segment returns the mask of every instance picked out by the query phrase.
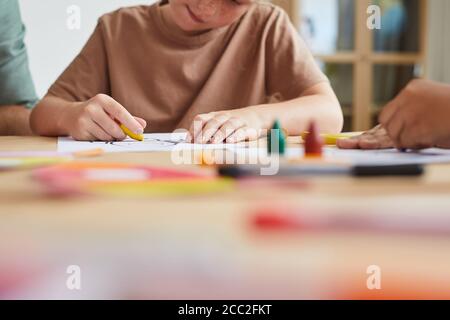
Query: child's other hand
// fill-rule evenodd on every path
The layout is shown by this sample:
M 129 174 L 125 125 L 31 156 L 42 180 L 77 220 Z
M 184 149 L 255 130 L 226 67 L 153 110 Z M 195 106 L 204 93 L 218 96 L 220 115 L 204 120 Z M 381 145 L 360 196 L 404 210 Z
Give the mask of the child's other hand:
M 142 134 L 146 126 L 146 121 L 140 118 L 134 117 L 120 104 L 110 97 L 106 95 L 100 94 L 85 102 L 79 103 L 68 112 L 64 116 L 62 120 L 63 124 L 68 130 L 69 134 L 76 140 L 93 141 L 98 140 L 105 141 L 124 140 L 126 136 L 121 129 L 119 123 L 124 125 L 137 134 Z
M 429 81 L 423 80 L 414 80 L 391 102 L 385 107 L 380 117 L 380 121 L 397 148 L 408 149 L 419 149 L 438 146 L 441 147 L 450 147 L 450 86 Z
M 188 132 L 187 142 L 204 144 L 209 143 L 217 144 L 224 143 L 236 143 L 244 141 L 249 141 L 258 139 L 261 135 L 262 129 L 262 123 L 258 116 L 253 111 L 242 109 L 235 110 L 216 112 L 198 115 L 194 119 Z
M 378 125 L 370 130 L 358 136 L 347 139 L 341 139 L 337 141 L 337 146 L 342 149 L 384 149 L 393 148 L 394 144 L 388 135 L 385 129 L 380 125 Z

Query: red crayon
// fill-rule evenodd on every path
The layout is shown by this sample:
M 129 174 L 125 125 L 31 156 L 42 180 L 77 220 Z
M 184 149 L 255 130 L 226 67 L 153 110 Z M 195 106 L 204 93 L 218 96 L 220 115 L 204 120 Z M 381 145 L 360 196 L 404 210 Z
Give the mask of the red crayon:
M 323 140 L 320 135 L 318 128 L 314 121 L 310 123 L 308 134 L 305 138 L 304 148 L 305 146 L 305 157 L 321 157 L 323 153 L 323 144 L 324 146 Z

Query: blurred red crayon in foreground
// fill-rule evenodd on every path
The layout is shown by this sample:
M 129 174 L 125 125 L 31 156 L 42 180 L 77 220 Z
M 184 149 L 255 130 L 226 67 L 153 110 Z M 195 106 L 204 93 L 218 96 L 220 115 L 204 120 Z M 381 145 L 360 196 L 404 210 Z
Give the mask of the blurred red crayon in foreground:
M 353 214 L 349 212 L 334 213 L 328 212 L 303 212 L 281 208 L 277 209 L 263 208 L 254 212 L 252 220 L 252 225 L 260 230 L 275 231 L 302 231 L 325 232 L 361 232 L 382 233 L 426 235 L 439 236 L 446 236 L 450 235 L 450 217 L 444 214 L 432 215 L 426 215 L 414 213 L 406 215 L 394 215 L 387 213 L 372 213 L 369 211 L 364 215 Z

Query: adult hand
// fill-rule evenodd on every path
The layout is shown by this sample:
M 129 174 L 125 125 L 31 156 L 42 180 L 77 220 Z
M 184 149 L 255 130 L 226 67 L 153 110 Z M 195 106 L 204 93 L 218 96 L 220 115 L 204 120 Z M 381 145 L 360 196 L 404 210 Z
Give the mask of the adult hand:
M 380 124 L 372 129 L 358 136 L 353 137 L 348 139 L 341 139 L 337 141 L 337 146 L 342 149 L 382 149 L 393 148 L 394 144 L 385 130 Z
M 450 86 L 429 81 L 423 80 L 414 80 L 391 102 L 384 109 L 380 116 L 380 122 L 384 127 L 397 148 L 408 149 L 421 149 L 431 147 L 450 147 Z

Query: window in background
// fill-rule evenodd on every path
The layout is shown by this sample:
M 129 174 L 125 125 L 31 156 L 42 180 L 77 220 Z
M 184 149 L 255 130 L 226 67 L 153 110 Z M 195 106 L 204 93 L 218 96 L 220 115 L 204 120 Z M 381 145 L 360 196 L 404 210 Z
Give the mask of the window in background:
M 420 21 L 419 12 L 420 5 L 418 0 L 376 0 L 372 2 L 380 7 L 382 14 L 382 29 L 374 31 L 373 43 L 374 51 L 379 52 L 419 52 L 419 33 L 420 25 L 416 22 Z
M 315 54 L 333 54 L 340 51 L 352 51 L 354 48 L 354 0 L 303 0 L 301 4 L 301 15 L 299 28 L 303 37 Z
M 425 52 L 425 33 L 427 0 L 273 0 L 276 4 L 280 5 L 286 10 L 313 52 L 330 81 L 340 100 L 346 120 L 346 130 L 366 130 L 375 124 L 380 109 L 391 99 L 414 77 L 421 76 L 424 70 Z M 368 30 L 367 25 L 368 14 L 366 9 L 371 5 L 377 5 L 381 7 L 382 21 L 381 30 Z
M 344 131 L 351 131 L 352 106 L 353 88 L 353 64 L 330 63 L 326 63 L 322 64 L 322 68 L 329 78 L 331 85 L 334 89 L 337 95 L 342 107 L 345 120 L 345 124 Z

